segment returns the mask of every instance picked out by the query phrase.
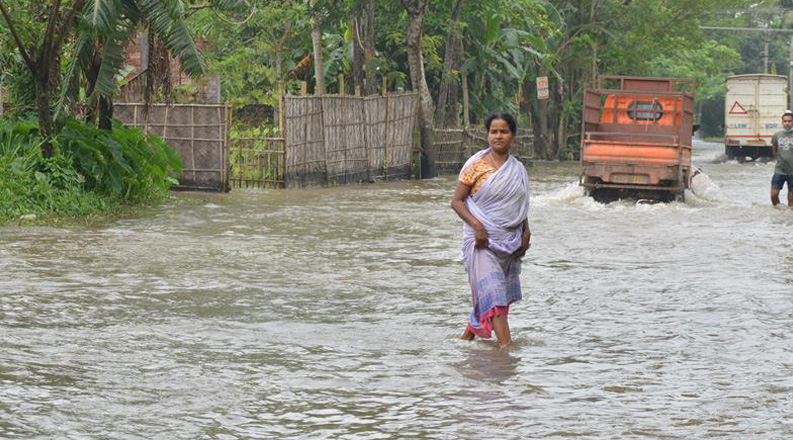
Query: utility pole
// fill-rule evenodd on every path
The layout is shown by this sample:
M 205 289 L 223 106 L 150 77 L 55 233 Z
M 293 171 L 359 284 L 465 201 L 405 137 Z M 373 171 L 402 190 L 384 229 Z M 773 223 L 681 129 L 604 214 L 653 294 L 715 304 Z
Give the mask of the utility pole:
M 767 74 L 769 73 L 768 65 L 769 49 L 769 34 L 766 30 L 763 35 L 764 35 L 764 73 Z
M 760 27 L 753 28 L 743 27 L 730 27 L 708 26 L 700 26 L 701 29 L 710 30 L 742 31 L 753 32 L 764 32 L 764 73 L 768 74 L 769 59 L 769 36 L 771 32 L 793 33 L 793 29 L 764 28 Z M 793 109 L 793 37 L 790 42 L 789 53 L 788 98 L 788 108 Z
M 793 109 L 793 38 L 792 36 L 789 45 L 789 65 L 788 88 L 788 109 Z

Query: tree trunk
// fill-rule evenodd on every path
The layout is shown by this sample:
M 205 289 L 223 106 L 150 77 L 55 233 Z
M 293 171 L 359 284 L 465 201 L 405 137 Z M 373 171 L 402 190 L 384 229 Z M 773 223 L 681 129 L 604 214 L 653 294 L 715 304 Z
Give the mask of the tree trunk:
M 35 80 L 35 91 L 39 128 L 41 132 L 41 138 L 45 140 L 41 147 L 43 157 L 48 158 L 52 157 L 53 153 L 53 148 L 49 138 L 54 134 L 53 125 L 51 106 L 52 95 L 50 87 L 49 75 L 45 75 L 37 74 Z
M 71 9 L 62 13 L 61 8 L 61 0 L 55 0 L 49 8 L 49 16 L 44 34 L 32 41 L 40 41 L 35 51 L 25 45 L 22 40 L 4 3 L 0 0 L 0 11 L 15 42 L 21 56 L 31 75 L 34 79 L 37 111 L 39 119 L 40 134 L 44 140 L 41 148 L 43 157 L 52 157 L 53 151 L 50 137 L 54 134 L 54 124 L 51 106 L 51 101 L 57 90 L 60 73 L 59 69 L 61 58 L 62 45 L 76 25 L 74 18 L 83 8 L 84 0 L 74 0 L 71 4 Z
M 273 117 L 273 124 L 278 126 L 281 134 L 283 137 L 284 122 L 283 113 L 284 93 L 285 85 L 284 87 L 283 56 L 283 48 L 290 33 L 291 25 L 286 21 L 283 26 L 283 33 L 281 38 L 279 39 L 275 48 L 276 55 L 275 66 L 275 74 L 277 79 L 278 89 L 278 105 L 275 105 Z
M 351 18 L 353 53 L 353 74 L 352 89 L 354 95 L 356 90 L 364 91 L 364 51 L 361 42 L 359 20 L 360 15 L 356 10 Z
M 86 88 L 86 96 L 91 96 L 95 88 L 96 83 L 101 65 L 101 46 L 96 45 L 93 56 L 89 63 L 88 67 L 85 73 L 87 83 Z M 85 118 L 86 122 L 96 123 L 97 110 L 94 106 L 89 106 Z
M 559 160 L 561 159 L 561 155 L 567 148 L 566 142 L 567 138 L 567 126 L 568 120 L 566 112 L 562 109 L 559 113 L 559 118 L 557 124 L 557 132 L 554 159 Z
M 283 72 L 282 74 L 283 66 L 283 57 L 281 48 L 279 47 L 276 52 L 275 68 L 278 87 L 278 97 L 279 103 L 274 108 L 273 125 L 277 124 L 280 130 L 283 130 L 282 122 L 282 108 L 281 104 L 283 99 L 282 93 L 284 89 Z
M 59 68 L 61 59 L 60 53 L 55 46 L 45 47 L 43 46 L 36 64 L 35 79 L 36 99 L 39 122 L 42 137 L 44 141 L 42 145 L 42 155 L 46 158 L 52 157 L 54 153 L 50 138 L 56 133 L 52 110 L 52 99 L 56 95 L 60 76 Z
M 103 130 L 108 131 L 112 131 L 113 105 L 112 98 L 108 97 L 99 97 L 98 110 L 98 127 Z
M 520 103 L 519 112 L 521 114 L 527 115 L 529 120 L 532 120 L 531 115 L 532 104 L 531 99 L 531 89 L 533 85 L 530 77 L 528 75 L 524 77 L 523 84 L 521 88 L 521 99 Z
M 401 0 L 408 13 L 408 27 L 406 36 L 408 59 L 412 89 L 419 94 L 420 104 L 420 113 L 419 117 L 422 151 L 425 156 L 422 169 L 422 177 L 432 177 L 436 176 L 435 163 L 435 154 L 432 141 L 433 117 L 434 112 L 432 98 L 430 94 L 426 80 L 423 62 L 422 47 L 423 26 L 429 0 Z
M 373 95 L 377 93 L 377 83 L 376 72 L 374 64 L 375 52 L 375 0 L 369 0 L 367 4 L 364 31 L 364 48 L 365 80 L 364 95 Z
M 553 137 L 553 133 L 550 129 L 550 99 L 537 100 L 537 106 L 536 123 L 534 124 L 535 144 L 538 153 L 541 159 L 550 159 L 549 153 L 552 149 Z M 529 88 L 534 96 L 537 97 L 536 83 L 530 84 Z M 547 74 L 544 68 L 540 67 L 537 73 L 538 76 L 546 76 Z
M 549 149 L 549 145 L 551 142 L 548 126 L 548 100 L 538 100 L 538 114 L 536 128 L 537 126 L 539 132 L 535 133 L 541 158 L 543 159 L 547 159 L 547 153 Z
M 470 106 L 469 101 L 468 78 L 465 73 L 461 73 L 461 80 L 463 103 L 463 127 L 465 128 L 469 127 L 470 123 Z
M 315 82 L 316 80 L 315 91 L 315 95 L 322 95 L 326 94 L 326 87 L 324 75 L 323 50 L 321 38 L 320 21 L 320 16 L 315 9 L 317 0 L 309 0 L 310 4 L 313 25 L 312 27 L 311 36 L 314 56 L 314 60 Z
M 440 91 L 438 100 L 437 115 L 436 121 L 438 126 L 457 126 L 457 114 L 450 112 L 447 119 L 447 106 L 450 102 L 450 96 L 454 95 L 456 100 L 457 88 L 457 80 L 453 77 L 452 70 L 457 66 L 459 54 L 457 52 L 460 39 L 460 32 L 458 28 L 459 20 L 462 8 L 463 0 L 456 0 L 456 4 L 452 13 L 449 31 L 446 42 L 444 65 L 441 80 Z M 454 122 L 449 124 L 450 120 Z
M 448 99 L 447 121 L 451 127 L 459 127 L 459 102 L 457 90 L 457 79 L 451 85 L 449 92 Z M 458 44 L 456 49 L 457 63 L 459 67 L 459 57 L 464 53 L 461 39 L 458 39 Z

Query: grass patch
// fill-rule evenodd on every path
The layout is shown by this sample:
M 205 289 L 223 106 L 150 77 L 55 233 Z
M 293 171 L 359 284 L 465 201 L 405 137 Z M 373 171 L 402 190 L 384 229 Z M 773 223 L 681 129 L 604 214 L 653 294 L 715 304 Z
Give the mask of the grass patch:
M 41 153 L 42 140 L 39 136 L 37 125 L 34 121 L 12 124 L 0 124 L 0 224 L 14 224 L 31 223 L 51 225 L 94 224 L 112 220 L 139 207 L 152 205 L 170 198 L 169 187 L 177 182 L 170 176 L 181 172 L 181 163 L 178 154 L 158 138 L 144 135 L 140 130 L 127 128 L 116 122 L 111 133 L 76 121 L 69 121 L 59 135 L 51 140 L 55 151 L 53 157 L 44 158 Z

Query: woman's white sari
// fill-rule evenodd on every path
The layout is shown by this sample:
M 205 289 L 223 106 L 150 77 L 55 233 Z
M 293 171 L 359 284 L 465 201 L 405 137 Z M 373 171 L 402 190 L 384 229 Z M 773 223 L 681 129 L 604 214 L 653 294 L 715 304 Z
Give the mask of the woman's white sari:
M 475 248 L 474 229 L 465 222 L 464 227 L 464 238 L 461 257 L 468 273 L 472 294 L 473 309 L 469 319 L 469 329 L 481 337 L 490 337 L 492 327 L 490 322 L 492 317 L 498 315 L 499 311 L 522 298 L 519 279 L 520 269 L 520 259 L 512 255 L 520 248 L 523 229 L 523 221 L 527 218 L 530 202 L 530 193 L 528 175 L 523 164 L 512 156 L 491 176 L 477 193 L 466 198 L 465 202 L 469 212 L 486 228 L 488 235 L 488 248 Z M 462 168 L 461 175 L 490 152 L 490 147 L 473 155 Z

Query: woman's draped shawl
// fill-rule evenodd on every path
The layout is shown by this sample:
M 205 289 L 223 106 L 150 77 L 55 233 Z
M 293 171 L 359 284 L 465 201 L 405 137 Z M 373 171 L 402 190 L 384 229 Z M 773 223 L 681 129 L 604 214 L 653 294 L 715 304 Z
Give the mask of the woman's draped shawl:
M 498 255 L 509 255 L 516 251 L 521 245 L 522 228 L 523 221 L 527 218 L 530 201 L 530 192 L 527 172 L 523 164 L 511 155 L 508 160 L 489 178 L 477 193 L 466 198 L 465 203 L 470 213 L 477 218 L 487 231 L 489 244 L 488 248 Z M 467 269 L 474 249 L 474 229 L 464 222 L 464 238 L 461 257 Z M 473 155 L 465 164 L 462 169 L 461 174 L 489 153 L 492 149 L 488 148 Z

